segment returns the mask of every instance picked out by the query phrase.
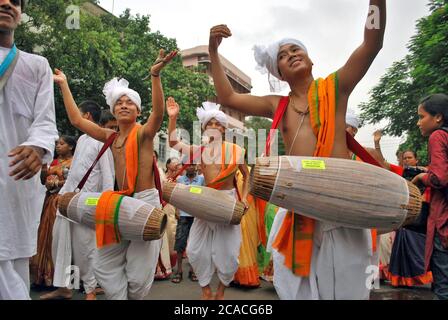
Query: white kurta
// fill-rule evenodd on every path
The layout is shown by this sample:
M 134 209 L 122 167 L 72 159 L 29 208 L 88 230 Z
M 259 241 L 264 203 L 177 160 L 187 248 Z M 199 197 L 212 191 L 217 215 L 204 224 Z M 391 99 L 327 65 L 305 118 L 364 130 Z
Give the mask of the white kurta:
M 369 299 L 370 288 L 366 285 L 370 275 L 368 267 L 372 265 L 372 239 L 370 230 L 345 228 L 322 222 L 316 220 L 313 242 L 313 249 L 310 277 L 300 277 L 293 274 L 291 270 L 284 265 L 284 256 L 271 247 L 287 213 L 286 209 L 279 209 L 274 221 L 268 241 L 268 250 L 272 252 L 274 265 L 274 286 L 281 300 L 358 300 Z
M 43 159 L 43 163 L 50 162 L 53 157 L 55 142 L 58 137 L 56 126 L 53 91 L 53 75 L 47 60 L 42 57 L 24 52 L 21 52 L 15 69 L 5 86 L 0 92 L 0 242 L 0 299 L 29 299 L 29 269 L 28 258 L 36 254 L 37 244 L 37 230 L 39 226 L 40 216 L 45 195 L 45 190 L 40 181 L 38 173 L 32 179 L 16 181 L 9 176 L 10 169 L 8 153 L 17 146 L 35 146 L 43 148 L 46 152 Z M 4 60 L 10 49 L 5 48 L 0 48 L 0 61 Z
M 15 70 L 0 94 L 0 204 L 0 260 L 10 260 L 32 256 L 36 253 L 37 239 L 37 232 L 43 201 L 41 192 L 35 190 L 43 190 L 38 174 L 28 181 L 15 181 L 8 175 L 11 169 L 8 164 L 11 160 L 8 156 L 8 152 L 14 148 L 21 145 L 38 146 L 48 151 L 42 162 L 51 162 L 54 150 L 55 142 L 58 138 L 58 133 L 56 128 L 53 92 L 53 76 L 47 60 L 39 56 L 21 52 Z M 7 52 L 4 48 L 0 48 L 2 61 Z
M 14 181 L 9 175 L 10 170 L 9 163 L 12 159 L 8 157 L 9 151 L 18 146 L 35 146 L 43 148 L 46 152 L 43 162 L 51 162 L 58 134 L 56 126 L 54 101 L 53 76 L 47 60 L 42 57 L 21 51 L 16 67 L 4 88 L 0 92 L 0 234 L 0 261 L 10 261 L 33 256 L 36 252 L 37 244 L 37 233 L 44 197 L 44 188 L 40 182 L 39 174 L 26 181 Z M 10 49 L 0 48 L 0 60 L 3 61 Z M 6 288 L 9 284 L 0 283 L 0 291 Z
M 66 287 L 70 275 L 69 271 L 72 264 L 72 252 L 74 265 L 79 268 L 81 280 L 83 281 L 86 294 L 95 290 L 97 283 L 94 274 L 94 260 L 96 248 L 96 235 L 94 230 L 77 223 L 72 223 L 58 212 L 53 230 L 52 256 L 55 269 L 53 284 L 57 287 Z M 86 135 L 82 135 L 78 140 L 69 175 L 63 187 L 59 193 L 73 192 L 97 157 L 104 144 Z M 83 192 L 101 192 L 114 189 L 114 163 L 112 154 L 109 149 L 102 157 L 92 171 L 82 191 Z
M 153 282 L 161 246 L 161 240 L 147 241 L 135 241 L 121 240 L 120 244 L 109 245 L 101 249 L 97 250 L 97 262 L 95 265 L 95 275 L 100 285 L 105 290 L 106 299 L 111 300 L 142 300 L 148 295 Z M 134 198 L 139 199 L 156 207 L 161 208 L 158 189 L 150 189 L 134 194 Z
M 241 244 L 241 225 L 228 225 L 211 222 L 201 219 L 195 218 L 190 231 L 188 242 L 186 250 L 189 261 L 192 266 L 201 287 L 209 285 L 216 269 L 219 280 L 227 287 L 233 279 L 235 274 L 238 269 L 239 261 L 238 262 Z M 236 190 L 223 190 L 220 192 L 225 192 L 235 196 Z

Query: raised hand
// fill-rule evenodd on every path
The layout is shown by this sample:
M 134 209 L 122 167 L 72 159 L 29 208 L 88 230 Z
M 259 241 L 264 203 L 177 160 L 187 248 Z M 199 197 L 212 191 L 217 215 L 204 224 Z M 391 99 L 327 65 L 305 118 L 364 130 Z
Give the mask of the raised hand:
M 227 26 L 228 25 L 221 24 L 223 25 L 218 25 L 211 28 L 210 32 L 209 43 L 209 51 L 217 51 L 219 46 L 221 43 L 223 38 L 227 38 L 232 36 L 232 34 L 230 30 Z
M 170 118 L 177 117 L 179 113 L 180 108 L 179 106 L 174 99 L 175 98 L 169 97 L 167 100 L 166 105 L 167 113 Z
M 159 76 L 159 75 L 161 71 L 168 63 L 172 61 L 173 58 L 177 55 L 177 51 L 175 50 L 166 55 L 164 50 L 162 48 L 159 52 L 159 55 L 150 70 L 152 76 Z
M 374 142 L 377 143 L 379 143 L 382 137 L 382 131 L 380 130 L 376 130 L 373 134 L 374 138 Z
M 55 83 L 59 85 L 63 85 L 62 84 L 67 82 L 67 78 L 65 74 L 60 70 L 59 69 L 55 69 L 55 72 L 53 76 L 54 80 Z

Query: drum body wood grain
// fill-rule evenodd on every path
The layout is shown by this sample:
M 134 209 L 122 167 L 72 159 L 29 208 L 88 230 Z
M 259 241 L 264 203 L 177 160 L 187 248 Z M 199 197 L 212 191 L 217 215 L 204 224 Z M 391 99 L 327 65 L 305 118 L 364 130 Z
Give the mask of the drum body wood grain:
M 401 177 L 384 169 L 364 163 L 351 160 L 327 158 L 283 156 L 279 157 L 258 158 L 257 163 L 251 174 L 251 193 L 278 206 L 315 219 L 353 228 L 377 228 L 387 230 L 393 230 L 412 222 L 420 213 L 422 202 L 421 195 L 418 188 Z
M 236 225 L 240 224 L 241 219 L 245 212 L 245 207 L 243 203 L 238 201 L 235 197 L 218 190 L 211 188 L 199 186 L 191 186 L 174 183 L 165 183 L 163 189 L 163 199 L 177 208 L 195 217 L 205 220 L 218 223 Z
M 167 218 L 165 213 L 160 209 L 154 207 L 146 202 L 130 197 L 124 197 L 120 205 L 118 217 L 118 225 L 120 234 L 123 239 L 130 240 L 142 240 L 146 241 L 157 240 L 162 237 L 166 227 Z M 96 227 L 95 215 L 97 203 L 101 195 L 100 193 L 67 193 L 61 196 L 58 207 L 61 214 L 74 221 L 84 225 L 92 229 Z

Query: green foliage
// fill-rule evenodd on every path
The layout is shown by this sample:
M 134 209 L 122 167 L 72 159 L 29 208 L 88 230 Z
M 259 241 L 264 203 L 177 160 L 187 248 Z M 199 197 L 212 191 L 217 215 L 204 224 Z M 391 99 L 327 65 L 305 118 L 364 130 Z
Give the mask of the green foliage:
M 161 48 L 166 51 L 177 50 L 176 39 L 168 39 L 158 32 L 150 32 L 150 16 L 133 16 L 128 9 L 118 17 L 111 15 L 95 16 L 81 9 L 80 30 L 73 30 L 66 28 L 66 21 L 69 15 L 65 10 L 69 4 L 82 6 L 87 0 L 35 0 L 30 3 L 26 10 L 30 20 L 20 26 L 16 33 L 16 44 L 23 50 L 37 53 L 47 58 L 52 68 L 59 68 L 67 75 L 73 95 L 78 103 L 86 99 L 93 99 L 108 109 L 102 91 L 104 84 L 114 77 L 124 77 L 130 82 L 130 87 L 141 94 L 143 109 L 142 120 L 146 120 L 149 116 L 152 105 L 151 98 L 151 82 L 147 75 Z M 214 90 L 208 81 L 208 77 L 197 69 L 191 70 L 184 68 L 180 57 L 178 57 L 162 71 L 162 82 L 166 97 L 172 96 L 178 101 L 182 108 L 179 125 L 190 131 L 195 118 L 195 108 L 214 94 Z M 55 87 L 55 98 L 58 128 L 62 134 L 72 134 L 76 132 L 68 122 L 59 90 Z M 166 118 L 162 127 L 166 128 Z
M 247 121 L 246 119 L 245 126 L 249 129 L 250 129 L 254 130 L 256 135 L 257 141 L 257 148 L 263 150 L 264 153 L 266 142 L 263 138 L 261 142 L 259 139 L 258 132 L 259 129 L 263 129 L 266 130 L 266 137 L 268 136 L 272 125 L 272 121 L 269 119 L 262 117 L 250 117 Z M 280 132 L 278 135 L 279 142 L 278 140 L 278 154 L 281 155 L 285 155 L 285 146 L 282 138 Z
M 422 137 L 416 125 L 418 120 L 417 109 L 419 102 L 425 96 L 436 93 L 448 93 L 448 34 L 448 0 L 431 0 L 429 4 L 432 13 L 427 17 L 420 19 L 417 24 L 417 33 L 412 38 L 408 45 L 409 53 L 403 60 L 396 62 L 387 71 L 378 84 L 371 92 L 370 100 L 366 103 L 361 104 L 363 121 L 374 124 L 386 119 L 390 121 L 389 125 L 384 129 L 386 133 L 397 136 L 407 133 L 407 142 L 400 146 L 400 150 L 409 149 L 416 151 L 423 163 L 427 161 L 426 139 Z

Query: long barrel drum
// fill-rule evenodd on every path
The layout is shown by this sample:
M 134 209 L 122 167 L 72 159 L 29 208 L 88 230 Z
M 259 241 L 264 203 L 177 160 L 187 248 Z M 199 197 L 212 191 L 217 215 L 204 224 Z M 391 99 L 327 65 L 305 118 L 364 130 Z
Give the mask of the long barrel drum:
M 236 225 L 240 224 L 242 218 L 245 213 L 245 205 L 237 200 L 234 196 L 225 193 L 211 188 L 199 186 L 190 186 L 182 184 L 172 183 L 169 182 L 164 184 L 163 191 L 163 199 L 177 208 L 195 217 L 205 220 L 222 224 L 227 224 Z
M 412 223 L 420 213 L 422 205 L 421 193 L 416 186 L 397 175 L 384 169 L 358 161 L 330 158 L 299 157 L 293 156 L 258 158 L 255 166 L 251 173 L 251 194 L 278 206 L 315 219 L 353 228 L 376 228 L 386 230 L 394 230 L 402 226 Z
M 149 204 L 140 200 L 130 197 L 123 197 L 119 208 L 118 221 L 118 226 L 121 237 L 127 240 L 142 240 L 146 241 L 157 240 L 161 238 L 166 228 L 167 218 L 166 214 L 160 209 L 156 208 Z M 89 193 L 66 193 L 61 196 L 58 203 L 59 210 L 62 215 L 72 220 L 95 230 L 96 223 L 95 214 L 98 201 L 101 195 L 100 193 Z

